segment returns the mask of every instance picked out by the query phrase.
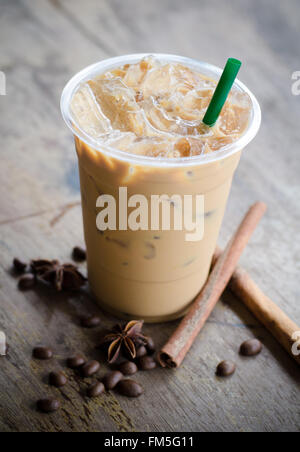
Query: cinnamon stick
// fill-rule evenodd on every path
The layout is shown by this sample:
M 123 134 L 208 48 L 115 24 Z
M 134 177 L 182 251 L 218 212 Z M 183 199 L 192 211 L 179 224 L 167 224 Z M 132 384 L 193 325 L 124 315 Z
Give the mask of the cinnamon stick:
M 270 332 L 298 364 L 300 364 L 300 327 L 294 322 L 268 297 L 261 290 L 246 272 L 246 271 L 239 267 L 235 271 L 229 283 L 229 287 L 241 300 L 254 315 Z M 222 252 L 218 247 L 213 259 L 216 261 Z
M 169 340 L 161 350 L 158 356 L 160 364 L 164 367 L 174 368 L 180 366 L 184 358 L 207 319 L 211 313 L 233 274 L 239 259 L 257 225 L 264 214 L 266 210 L 266 205 L 261 202 L 256 202 L 249 210 L 223 253 L 221 254 L 208 278 L 207 282 L 203 289 L 196 299 L 188 313 L 180 323 L 178 327 Z

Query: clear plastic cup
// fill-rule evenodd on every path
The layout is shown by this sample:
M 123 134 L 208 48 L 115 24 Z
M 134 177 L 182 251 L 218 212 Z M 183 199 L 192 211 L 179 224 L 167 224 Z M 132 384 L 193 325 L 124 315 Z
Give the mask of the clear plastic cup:
M 73 77 L 62 93 L 61 108 L 64 119 L 74 135 L 79 164 L 84 230 L 87 252 L 88 277 L 91 289 L 100 305 L 117 316 L 128 319 L 141 318 L 149 322 L 161 322 L 175 319 L 185 314 L 193 300 L 205 283 L 208 275 L 235 170 L 239 162 L 241 152 L 257 134 L 261 120 L 261 112 L 257 100 L 244 84 L 237 80 L 234 85 L 236 89 L 249 95 L 252 105 L 248 128 L 238 140 L 213 153 L 191 157 L 172 159 L 141 156 L 132 154 L 102 145 L 83 131 L 73 119 L 70 104 L 73 96 L 83 82 L 114 68 L 138 62 L 149 54 L 133 54 L 105 60 L 85 69 Z M 97 214 L 96 201 L 101 194 L 113 195 L 118 203 L 119 187 L 127 187 L 128 195 L 141 194 L 149 198 L 153 195 L 203 195 L 205 208 L 204 219 L 204 237 L 200 242 L 190 242 L 185 240 L 186 231 L 131 231 L 99 231 L 96 225 Z M 180 63 L 214 79 L 218 80 L 223 70 L 209 64 L 178 56 L 161 54 L 153 55 L 162 61 Z

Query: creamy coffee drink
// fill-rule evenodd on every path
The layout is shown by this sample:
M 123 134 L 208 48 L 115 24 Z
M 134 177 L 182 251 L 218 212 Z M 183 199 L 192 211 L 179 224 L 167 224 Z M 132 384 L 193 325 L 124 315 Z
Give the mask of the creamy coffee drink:
M 260 117 L 258 104 L 249 91 L 239 82 L 235 84 L 215 126 L 211 128 L 203 124 L 202 120 L 213 94 L 220 74 L 214 67 L 183 58 L 168 56 L 146 56 L 142 58 L 134 55 L 100 63 L 78 75 L 66 88 L 62 102 L 63 113 L 74 134 L 79 161 L 84 226 L 90 286 L 98 301 L 105 308 L 122 317 L 142 318 L 148 321 L 161 321 L 174 319 L 183 315 L 206 281 L 217 240 L 234 172 L 238 164 L 242 147 L 251 140 L 258 130 Z M 191 241 L 186 240 L 186 230 L 165 230 L 160 221 L 158 230 L 142 227 L 136 230 L 120 227 L 120 187 L 126 188 L 128 197 L 139 194 L 150 200 L 153 195 L 167 195 L 170 214 L 175 216 L 180 206 L 172 195 L 197 197 L 202 194 L 205 206 L 202 212 L 191 212 L 194 221 L 200 215 L 204 226 L 203 240 Z M 100 209 L 97 200 L 104 195 L 111 195 L 116 201 L 116 229 L 102 230 L 96 225 Z M 149 220 L 152 212 L 149 203 Z M 258 116 L 253 115 L 256 107 Z

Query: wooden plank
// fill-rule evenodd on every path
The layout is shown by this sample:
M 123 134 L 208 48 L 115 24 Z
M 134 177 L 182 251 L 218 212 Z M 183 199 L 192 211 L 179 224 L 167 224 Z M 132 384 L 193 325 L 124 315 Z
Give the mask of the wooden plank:
M 113 394 L 97 401 L 85 401 L 82 394 L 87 385 L 72 378 L 69 385 L 61 390 L 49 388 L 46 384 L 46 375 L 53 369 L 65 369 L 64 361 L 72 353 L 78 351 L 85 353 L 87 357 L 102 359 L 95 349 L 101 329 L 112 325 L 117 321 L 99 311 L 102 319 L 101 328 L 91 331 L 82 329 L 78 324 L 78 316 L 90 312 L 99 312 L 88 296 L 65 295 L 57 296 L 47 289 L 23 293 L 18 292 L 15 279 L 10 275 L 11 257 L 17 251 L 23 257 L 56 257 L 68 262 L 72 244 L 81 243 L 80 210 L 79 206 L 68 213 L 52 228 L 53 213 L 1 227 L 1 280 L 0 299 L 5 308 L 0 315 L 0 323 L 7 333 L 10 350 L 8 358 L 1 358 L 0 384 L 7 389 L 0 399 L 0 430 L 29 431 L 131 431 L 135 430 L 164 431 L 185 431 L 187 424 L 192 431 L 229 430 L 239 431 L 297 429 L 297 420 L 290 410 L 298 395 L 298 368 L 280 347 L 233 296 L 226 294 L 197 340 L 182 367 L 176 372 L 160 369 L 147 373 L 140 372 L 136 378 L 145 388 L 145 395 L 134 401 Z M 50 416 L 41 416 L 34 411 L 34 403 L 37 398 L 48 394 L 59 395 L 64 407 L 60 412 Z M 238 356 L 238 344 L 253 335 L 261 338 L 266 347 L 258 358 L 248 360 Z M 217 363 L 224 358 L 232 359 L 238 363 L 238 371 L 232 379 L 223 381 L 215 377 L 214 372 Z M 41 363 L 31 359 L 32 348 L 40 343 L 52 346 L 56 352 L 54 361 Z M 171 323 L 162 328 L 158 325 L 147 326 L 145 330 L 156 337 L 158 345 L 162 345 L 177 323 Z M 35 241 L 24 241 L 25 236 L 30 236 L 35 230 Z M 100 376 L 108 369 L 103 363 Z M 57 250 L 58 237 L 64 238 L 60 243 Z
M 76 161 L 72 140 L 60 117 L 59 98 L 65 81 L 82 67 L 105 57 L 148 50 L 182 54 L 205 60 L 221 66 L 229 55 L 242 56 L 245 67 L 240 77 L 257 94 L 263 110 L 263 125 L 259 136 L 244 154 L 235 179 L 219 243 L 224 245 L 250 203 L 261 198 L 269 204 L 269 211 L 242 258 L 242 264 L 267 294 L 277 302 L 296 322 L 300 323 L 298 278 L 300 245 L 297 237 L 300 212 L 298 200 L 300 159 L 296 144 L 300 138 L 299 120 L 300 99 L 291 95 L 291 73 L 299 68 L 297 56 L 300 34 L 296 18 L 300 11 L 298 0 L 274 3 L 270 0 L 239 1 L 191 0 L 184 2 L 173 0 L 142 2 L 135 0 L 68 1 L 62 0 L 1 0 L 0 39 L 2 46 L 0 69 L 7 73 L 8 95 L 0 98 L 1 120 L 0 178 L 1 182 L 0 203 L 0 328 L 7 333 L 10 346 L 9 357 L 0 359 L 0 431 L 299 431 L 299 370 L 296 365 L 267 332 L 229 292 L 225 294 L 185 360 L 183 367 L 175 372 L 161 369 L 136 375 L 146 392 L 139 400 L 129 400 L 114 393 L 94 401 L 86 401 L 83 396 L 85 385 L 72 377 L 70 384 L 62 390 L 48 389 L 45 378 L 50 369 L 63 367 L 69 353 L 79 350 L 92 357 L 100 357 L 93 347 L 98 341 L 99 330 L 87 331 L 78 326 L 78 314 L 99 310 L 87 295 L 56 297 L 48 290 L 20 293 L 10 272 L 12 258 L 16 255 L 28 260 L 34 257 L 58 258 L 68 262 L 72 247 L 83 241 Z M 64 409 L 49 416 L 42 416 L 34 410 L 34 400 L 47 393 L 60 394 Z M 254 359 L 240 358 L 237 345 L 251 336 L 259 337 L 265 345 L 262 355 Z M 31 360 L 32 347 L 39 343 L 50 344 L 56 351 L 55 359 L 47 364 Z M 215 366 L 225 357 L 238 363 L 237 373 L 230 380 L 220 380 L 214 376 Z M 152 325 L 145 328 L 161 346 L 176 326 L 174 322 L 163 326 Z M 103 326 L 112 325 L 116 320 L 100 311 Z M 107 370 L 103 363 L 101 375 Z

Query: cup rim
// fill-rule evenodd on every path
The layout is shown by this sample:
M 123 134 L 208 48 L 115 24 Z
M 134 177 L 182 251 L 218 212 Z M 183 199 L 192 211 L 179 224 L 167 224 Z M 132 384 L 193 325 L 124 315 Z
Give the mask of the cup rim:
M 195 166 L 217 161 L 227 157 L 241 150 L 249 144 L 256 135 L 260 127 L 261 121 L 261 110 L 258 102 L 254 94 L 241 82 L 237 78 L 233 86 L 240 91 L 248 94 L 252 103 L 252 108 L 251 115 L 247 129 L 239 139 L 219 150 L 211 153 L 188 157 L 173 158 L 161 157 L 155 157 L 132 154 L 113 147 L 101 144 L 95 139 L 91 137 L 77 125 L 73 121 L 70 106 L 73 96 L 76 91 L 83 82 L 114 68 L 119 67 L 127 63 L 133 64 L 148 56 L 152 56 L 163 61 L 183 64 L 200 72 L 204 70 L 217 78 L 221 76 L 223 70 L 218 67 L 202 61 L 170 54 L 152 53 L 136 53 L 106 59 L 91 65 L 82 70 L 70 79 L 63 90 L 60 103 L 61 110 L 63 118 L 72 133 L 91 148 L 111 157 L 134 164 L 138 165 L 164 167 L 171 168 L 169 167 Z

